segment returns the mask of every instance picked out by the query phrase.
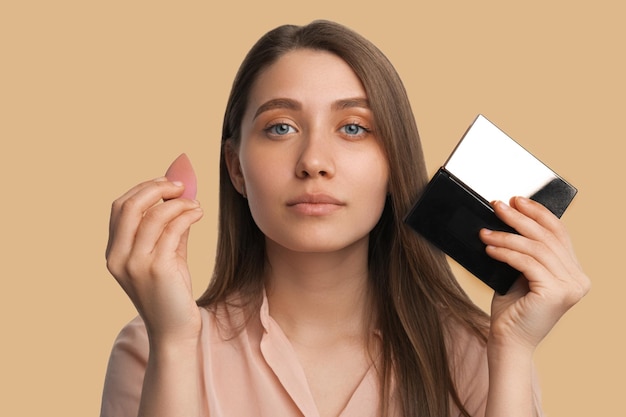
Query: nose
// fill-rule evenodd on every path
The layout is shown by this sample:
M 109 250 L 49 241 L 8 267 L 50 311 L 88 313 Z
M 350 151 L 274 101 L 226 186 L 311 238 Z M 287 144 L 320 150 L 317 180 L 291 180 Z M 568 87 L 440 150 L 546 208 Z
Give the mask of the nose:
M 302 138 L 302 143 L 299 152 L 299 157 L 296 166 L 296 176 L 301 179 L 308 178 L 327 177 L 329 178 L 335 175 L 335 166 L 331 144 L 329 138 L 319 135 L 314 135 L 310 134 Z

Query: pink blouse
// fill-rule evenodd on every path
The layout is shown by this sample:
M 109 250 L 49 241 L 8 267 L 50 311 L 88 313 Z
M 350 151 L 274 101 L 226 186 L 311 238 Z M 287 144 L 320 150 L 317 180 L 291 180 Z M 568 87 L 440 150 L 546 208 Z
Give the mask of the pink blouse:
M 304 371 L 289 340 L 269 314 L 268 298 L 264 298 L 259 315 L 249 321 L 240 333 L 233 338 L 224 334 L 223 321 L 219 321 L 215 313 L 202 308 L 202 329 L 203 363 L 209 417 L 250 417 L 254 416 L 281 417 L 319 417 Z M 138 316 L 124 327 L 115 341 L 109 361 L 104 387 L 100 417 L 137 417 L 138 410 L 149 350 L 147 334 L 142 320 Z M 451 361 L 458 392 L 468 411 L 472 416 L 484 416 L 488 386 L 488 376 L 486 348 L 474 334 L 459 325 L 455 334 L 454 345 L 458 347 L 451 352 Z M 363 378 L 339 417 L 376 417 L 379 409 L 379 385 L 376 371 L 373 366 Z M 536 415 L 541 415 L 538 384 L 534 383 Z M 451 416 L 460 416 L 459 409 L 451 402 Z

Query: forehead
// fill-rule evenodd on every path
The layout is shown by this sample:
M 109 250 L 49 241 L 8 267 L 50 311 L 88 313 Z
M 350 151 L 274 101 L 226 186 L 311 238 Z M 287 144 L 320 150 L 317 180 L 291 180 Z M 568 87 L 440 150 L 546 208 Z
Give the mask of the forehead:
M 275 62 L 260 73 L 251 90 L 249 104 L 252 109 L 268 100 L 282 97 L 297 100 L 305 105 L 323 104 L 346 98 L 367 98 L 364 88 L 360 80 L 349 65 L 340 57 L 329 52 L 306 49 L 299 49 L 286 53 Z

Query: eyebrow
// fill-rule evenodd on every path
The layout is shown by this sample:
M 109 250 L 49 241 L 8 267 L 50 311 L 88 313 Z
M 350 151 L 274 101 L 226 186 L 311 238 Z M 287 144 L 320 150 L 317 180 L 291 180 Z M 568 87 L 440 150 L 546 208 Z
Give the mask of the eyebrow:
M 285 98 L 279 98 L 270 100 L 262 104 L 257 110 L 254 115 L 253 119 L 255 119 L 262 113 L 270 110 L 277 109 L 285 109 L 297 111 L 301 110 L 302 107 L 300 103 L 294 100 Z
M 275 109 L 284 109 L 296 111 L 300 111 L 302 107 L 301 103 L 295 100 L 284 98 L 276 98 L 268 101 L 259 106 L 254 115 L 253 119 L 256 119 L 261 113 Z M 369 102 L 366 98 L 358 97 L 353 98 L 341 99 L 332 103 L 331 108 L 334 110 L 340 110 L 352 108 L 359 108 L 370 109 Z
M 353 98 L 343 99 L 337 101 L 332 104 L 332 110 L 341 110 L 351 108 L 359 108 L 370 109 L 369 102 L 366 98 L 357 97 Z

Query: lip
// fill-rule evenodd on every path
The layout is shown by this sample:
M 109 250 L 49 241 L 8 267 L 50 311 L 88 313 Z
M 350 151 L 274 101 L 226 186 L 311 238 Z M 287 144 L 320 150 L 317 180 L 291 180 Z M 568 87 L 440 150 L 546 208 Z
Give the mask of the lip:
M 287 202 L 287 206 L 295 210 L 296 212 L 307 215 L 318 216 L 326 215 L 338 210 L 346 204 L 332 196 L 325 194 L 303 194 L 292 199 Z

